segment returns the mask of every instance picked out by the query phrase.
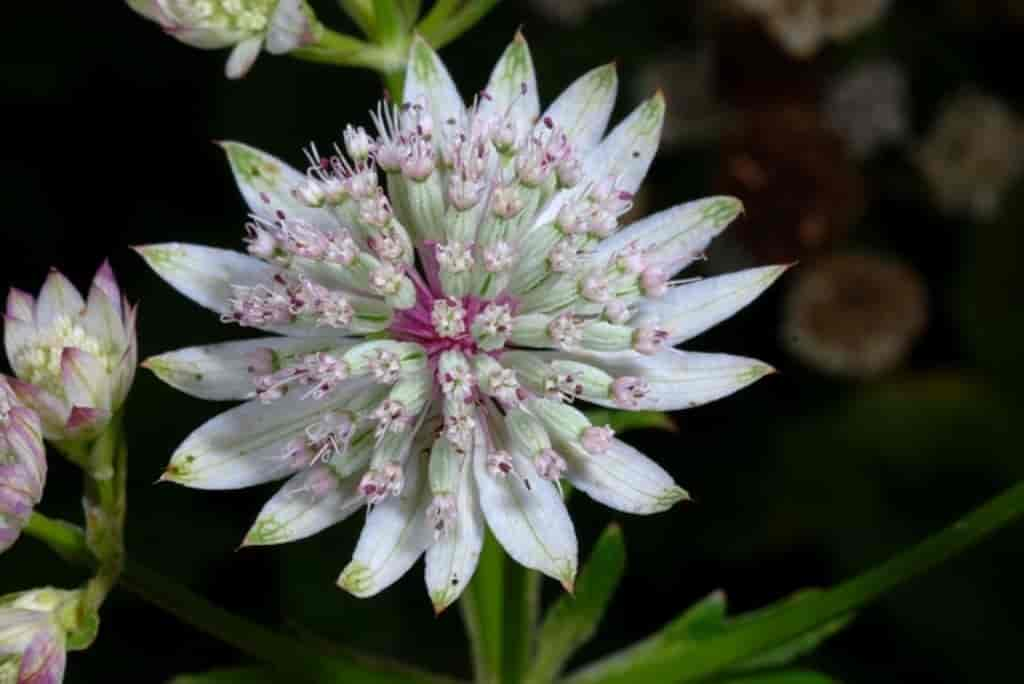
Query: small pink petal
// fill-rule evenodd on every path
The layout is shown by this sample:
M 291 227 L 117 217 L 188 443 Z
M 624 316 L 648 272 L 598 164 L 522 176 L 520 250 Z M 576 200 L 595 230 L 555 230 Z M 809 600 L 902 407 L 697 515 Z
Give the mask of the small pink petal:
M 110 413 L 104 410 L 88 407 L 74 406 L 71 411 L 65 427 L 68 438 L 79 439 L 99 434 L 109 421 Z
M 7 318 L 17 319 L 24 322 L 34 324 L 35 318 L 35 300 L 33 296 L 28 293 L 17 288 L 11 288 L 8 295 L 5 314 Z
M 124 315 L 122 307 L 122 294 L 114 273 L 108 260 L 104 260 L 93 279 L 92 283 L 92 287 L 100 290 L 105 293 L 112 306 L 123 319 Z

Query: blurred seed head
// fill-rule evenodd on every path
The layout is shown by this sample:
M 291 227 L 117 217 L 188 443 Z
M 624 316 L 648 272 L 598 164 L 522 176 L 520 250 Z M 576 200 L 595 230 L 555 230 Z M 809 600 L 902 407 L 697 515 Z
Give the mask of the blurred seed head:
M 758 18 L 765 28 L 788 53 L 799 58 L 811 58 L 829 41 L 842 41 L 851 38 L 878 19 L 887 10 L 888 0 L 732 0 L 735 7 Z
M 1003 102 L 987 95 L 975 93 L 961 93 L 945 104 L 928 136 L 917 152 L 915 160 L 930 188 L 934 201 L 943 212 L 983 220 L 993 219 L 998 212 L 1001 198 L 1024 167 L 1024 126 L 1018 116 Z
M 876 377 L 893 369 L 906 359 L 927 324 L 927 297 L 925 285 L 919 273 L 903 262 L 869 253 L 842 253 L 827 257 L 806 267 L 796 269 L 796 278 L 785 300 L 782 334 L 784 344 L 805 364 L 825 373 L 850 377 Z

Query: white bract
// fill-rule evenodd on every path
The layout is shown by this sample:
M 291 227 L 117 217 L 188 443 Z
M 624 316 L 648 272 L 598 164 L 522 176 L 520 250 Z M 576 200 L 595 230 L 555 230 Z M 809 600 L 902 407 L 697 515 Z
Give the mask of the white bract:
M 311 147 L 306 174 L 243 144 L 224 146 L 250 212 L 249 255 L 187 244 L 161 244 L 139 249 L 150 265 L 175 288 L 231 322 L 284 335 L 175 351 L 149 360 L 145 364 L 171 385 L 202 399 L 250 399 L 198 428 L 174 454 L 164 479 L 203 489 L 230 489 L 290 478 L 260 514 L 245 543 L 274 544 L 307 537 L 368 505 L 365 528 L 340 586 L 361 597 L 381 592 L 425 553 L 428 591 L 438 611 L 456 600 L 474 573 L 486 525 L 513 558 L 572 587 L 577 569 L 577 540 L 560 492 L 562 478 L 610 507 L 642 515 L 662 511 L 686 497 L 667 472 L 570 405 L 577 398 L 615 408 L 675 411 L 726 396 L 772 371 L 755 359 L 685 352 L 670 348 L 733 314 L 760 294 L 786 269 L 772 266 L 697 282 L 675 283 L 668 277 L 690 264 L 742 209 L 737 199 L 718 197 L 691 202 L 623 228 L 619 224 L 656 153 L 664 111 L 660 95 L 648 100 L 605 136 L 618 85 L 613 65 L 593 69 L 541 111 L 530 52 L 518 35 L 497 63 L 486 89 L 466 106 L 439 58 L 422 40 L 412 46 L 404 104 L 381 103 L 372 114 L 374 134 L 350 127 L 327 158 Z
M 302 46 L 316 41 L 316 32 L 319 26 L 311 9 L 304 0 L 128 0 L 129 7 L 160 25 L 166 33 L 186 44 L 203 49 L 220 49 L 234 46 L 225 68 L 228 78 L 240 78 L 247 73 L 263 49 L 272 54 L 283 54 Z
M 4 341 L 8 359 L 17 377 L 8 380 L 19 400 L 38 414 L 46 439 L 57 441 L 89 439 L 100 433 L 123 403 L 131 386 L 137 365 L 136 308 L 124 300 L 113 272 L 107 262 L 97 272 L 86 299 L 59 271 L 51 271 L 37 298 L 14 288 L 9 292 L 5 316 Z
M 22 405 L 4 377 L 0 377 L 0 553 L 9 548 L 16 540 L 42 495 L 47 469 L 39 419 L 33 411 Z

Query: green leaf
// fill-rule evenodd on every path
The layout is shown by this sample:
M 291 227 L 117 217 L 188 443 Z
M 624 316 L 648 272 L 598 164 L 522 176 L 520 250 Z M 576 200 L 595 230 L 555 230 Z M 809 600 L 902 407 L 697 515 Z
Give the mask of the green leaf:
M 836 680 L 823 674 L 810 671 L 798 670 L 793 670 L 744 675 L 739 677 L 716 680 L 715 684 L 837 684 Z
M 638 645 L 589 665 L 564 681 L 568 684 L 633 684 L 637 682 L 680 683 L 701 681 L 742 668 L 798 656 L 843 626 L 851 613 L 892 589 L 974 545 L 998 529 L 1018 519 L 1024 512 L 1024 483 L 1019 483 L 944 530 L 871 570 L 827 590 L 813 591 L 726 623 L 725 629 L 715 634 L 714 620 L 696 621 L 691 608 L 689 621 L 685 616 L 668 628 L 678 637 L 672 640 L 660 634 Z M 712 633 L 703 638 L 678 638 L 702 623 L 710 627 Z
M 697 640 L 720 634 L 726 630 L 726 624 L 727 602 L 725 593 L 719 590 L 714 592 L 692 606 L 680 616 L 668 624 L 656 637 L 660 637 L 664 642 L 672 642 L 684 640 Z
M 854 614 L 851 612 L 804 633 L 795 638 L 744 661 L 729 669 L 736 671 L 750 671 L 776 668 L 788 664 L 802 656 L 811 653 L 823 642 L 843 629 L 852 621 Z M 811 600 L 822 593 L 821 590 L 804 590 L 766 608 L 740 616 L 729 623 L 729 629 L 738 629 L 752 623 L 768 620 L 781 610 L 786 610 L 795 603 L 806 600 Z
M 502 667 L 502 642 L 504 603 L 504 581 L 505 559 L 501 547 L 488 530 L 486 535 L 477 570 L 459 602 L 472 651 L 475 681 L 481 684 L 495 684 L 500 682 Z
M 594 409 L 584 412 L 590 422 L 596 425 L 609 425 L 618 435 L 632 430 L 649 429 L 654 429 L 677 433 L 678 428 L 669 415 L 663 412 L 655 411 L 622 411 L 606 409 Z
M 532 684 L 544 684 L 552 681 L 559 674 L 574 652 L 592 637 L 623 574 L 625 566 L 625 547 L 621 528 L 613 524 L 608 527 L 597 542 L 577 581 L 575 595 L 563 595 L 548 612 L 540 629 L 537 653 L 525 681 Z
M 266 670 L 254 667 L 238 668 L 214 670 L 205 673 L 180 675 L 170 680 L 167 684 L 282 684 L 288 680 L 281 676 L 275 676 Z

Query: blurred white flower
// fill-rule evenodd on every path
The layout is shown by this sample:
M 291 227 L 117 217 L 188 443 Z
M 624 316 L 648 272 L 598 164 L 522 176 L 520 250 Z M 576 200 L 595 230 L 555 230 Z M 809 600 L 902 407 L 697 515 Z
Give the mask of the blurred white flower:
M 894 369 L 908 356 L 913 345 L 925 329 L 928 315 L 926 287 L 921 276 L 910 267 L 898 261 L 867 253 L 846 253 L 826 257 L 797 271 L 796 277 L 786 297 L 782 334 L 783 340 L 793 353 L 811 367 L 831 374 L 855 377 L 874 377 Z
M 399 578 L 425 552 L 427 586 L 437 611 L 455 601 L 474 574 L 486 524 L 513 558 L 572 587 L 577 569 L 577 540 L 558 485 L 563 477 L 588 496 L 619 510 L 643 515 L 666 510 L 687 495 L 659 465 L 589 421 L 572 403 L 577 399 L 614 408 L 676 411 L 732 394 L 773 370 L 761 361 L 725 355 L 684 352 L 671 348 L 723 320 L 753 300 L 786 269 L 776 265 L 683 284 L 669 278 L 692 262 L 742 209 L 735 198 L 715 197 L 689 202 L 619 229 L 658 147 L 664 109 L 660 94 L 647 100 L 605 136 L 617 89 L 615 67 L 603 66 L 583 75 L 542 112 L 531 56 L 519 35 L 496 64 L 488 86 L 467 108 L 439 57 L 422 40 L 413 43 L 403 106 L 381 103 L 373 114 L 375 135 L 351 126 L 330 158 L 311 149 L 306 174 L 240 143 L 224 145 L 252 217 L 248 230 L 249 255 L 187 244 L 154 245 L 139 249 L 151 267 L 177 289 L 230 322 L 286 335 L 182 350 L 149 359 L 144 365 L 183 391 L 208 400 L 252 399 L 199 427 L 176 451 L 163 478 L 201 489 L 231 489 L 291 477 L 263 509 L 245 543 L 274 544 L 309 536 L 368 506 L 362 537 L 339 583 L 357 596 L 372 596 Z
M 827 41 L 841 41 L 851 38 L 879 18 L 887 10 L 889 0 L 732 0 L 739 8 L 756 16 L 788 53 L 801 58 L 811 57 L 819 51 Z
M 283 54 L 316 40 L 315 32 L 318 25 L 311 9 L 305 0 L 127 0 L 130 7 L 142 15 L 161 25 L 165 32 L 182 42 L 203 49 L 218 49 L 233 47 L 225 70 L 229 78 L 240 78 L 248 72 L 262 49 L 272 54 Z
M 39 414 L 45 438 L 56 441 L 87 439 L 98 435 L 123 403 L 132 384 L 137 364 L 136 309 L 123 299 L 113 271 L 105 261 L 95 276 L 86 300 L 60 272 L 51 271 L 37 298 L 16 289 L 10 290 L 5 317 L 4 341 L 8 359 L 17 377 L 8 380 L 19 400 Z
M 997 213 L 1001 198 L 1024 168 L 1024 126 L 1018 116 L 1004 103 L 992 97 L 975 93 L 961 93 L 946 104 L 933 128 L 916 154 L 916 161 L 930 188 L 935 202 L 944 212 L 954 215 L 965 215 L 981 220 L 993 219 Z
M 830 124 L 844 139 L 855 156 L 863 158 L 869 156 L 884 145 L 903 142 L 909 133 L 909 97 L 906 73 L 898 64 L 888 61 L 864 63 L 842 75 L 828 91 L 825 104 L 825 112 Z

